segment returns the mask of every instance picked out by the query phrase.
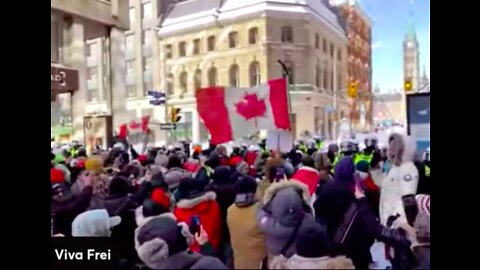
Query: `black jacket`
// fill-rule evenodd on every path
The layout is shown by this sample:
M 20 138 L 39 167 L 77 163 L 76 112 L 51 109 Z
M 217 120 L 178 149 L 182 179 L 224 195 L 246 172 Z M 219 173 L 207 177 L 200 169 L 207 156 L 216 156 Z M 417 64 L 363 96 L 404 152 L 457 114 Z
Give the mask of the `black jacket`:
M 111 238 L 113 243 L 116 248 L 116 252 L 121 259 L 126 259 L 126 264 L 131 264 L 140 262 L 136 250 L 135 251 L 134 233 L 137 226 L 135 218 L 135 209 L 140 206 L 151 188 L 151 184 L 148 182 L 144 182 L 135 194 L 124 196 L 120 194 L 109 194 L 103 203 L 110 216 L 120 216 L 122 220 L 120 224 L 112 229 L 112 233 Z
M 72 197 L 67 200 L 60 202 L 56 201 L 52 201 L 51 206 L 51 213 L 53 217 L 53 234 L 58 234 L 60 233 L 66 236 L 71 236 L 72 227 L 72 223 L 76 216 L 85 211 L 89 207 L 93 192 L 93 188 L 90 186 L 83 188 L 80 194 L 76 196 L 72 194 Z

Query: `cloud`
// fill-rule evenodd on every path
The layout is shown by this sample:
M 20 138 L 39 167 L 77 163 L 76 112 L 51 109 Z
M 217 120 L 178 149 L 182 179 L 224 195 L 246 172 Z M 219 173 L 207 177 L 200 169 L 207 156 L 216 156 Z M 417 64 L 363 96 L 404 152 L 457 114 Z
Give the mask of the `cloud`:
M 371 46 L 373 50 L 374 49 L 377 49 L 383 46 L 384 45 L 382 41 L 375 41 L 377 42 L 373 42 Z

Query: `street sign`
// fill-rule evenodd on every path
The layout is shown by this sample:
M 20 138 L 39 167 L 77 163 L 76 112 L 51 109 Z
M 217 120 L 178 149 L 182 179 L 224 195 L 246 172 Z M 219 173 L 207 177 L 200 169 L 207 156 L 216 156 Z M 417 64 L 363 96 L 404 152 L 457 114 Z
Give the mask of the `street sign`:
M 163 130 L 172 130 L 176 129 L 176 125 L 172 123 L 161 123 L 160 125 L 160 129 Z
M 165 99 L 153 99 L 148 102 L 152 105 L 157 106 L 165 104 Z
M 147 95 L 153 97 L 154 99 L 158 99 L 165 98 L 165 94 L 164 92 L 154 91 L 149 91 L 148 90 Z

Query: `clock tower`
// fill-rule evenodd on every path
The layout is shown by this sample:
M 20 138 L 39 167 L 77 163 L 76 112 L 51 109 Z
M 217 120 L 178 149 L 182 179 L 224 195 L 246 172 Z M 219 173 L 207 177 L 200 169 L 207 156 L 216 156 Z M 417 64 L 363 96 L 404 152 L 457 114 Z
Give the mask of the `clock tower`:
M 420 53 L 419 48 L 419 44 L 416 35 L 412 16 L 410 16 L 408 28 L 404 38 L 403 45 L 403 52 L 404 60 L 403 58 L 404 76 L 404 81 L 409 79 L 412 83 L 412 88 L 415 92 L 420 86 L 420 68 L 419 57 Z

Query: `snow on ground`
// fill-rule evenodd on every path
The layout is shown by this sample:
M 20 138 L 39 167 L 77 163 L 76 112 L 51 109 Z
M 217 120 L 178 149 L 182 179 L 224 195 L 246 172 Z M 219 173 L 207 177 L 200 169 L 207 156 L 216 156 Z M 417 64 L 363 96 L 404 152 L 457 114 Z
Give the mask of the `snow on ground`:
M 388 262 L 385 258 L 384 248 L 384 244 L 381 242 L 375 242 L 375 243 L 371 248 L 371 252 L 375 265 L 373 269 L 386 269 L 386 267 L 391 266 L 390 262 Z

